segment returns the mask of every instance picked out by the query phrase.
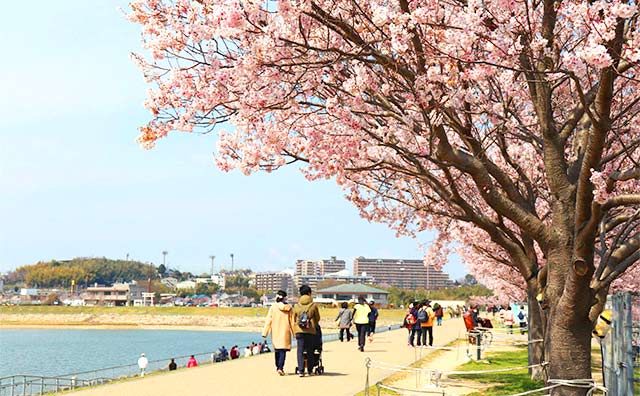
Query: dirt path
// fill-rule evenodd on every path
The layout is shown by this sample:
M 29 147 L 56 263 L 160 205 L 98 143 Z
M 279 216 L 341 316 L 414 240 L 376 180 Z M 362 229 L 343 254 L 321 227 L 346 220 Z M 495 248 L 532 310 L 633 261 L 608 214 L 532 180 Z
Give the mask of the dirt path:
M 408 365 L 432 351 L 407 347 L 407 329 L 400 329 L 377 334 L 373 343 L 366 345 L 364 353 L 358 351 L 356 342 L 328 342 L 324 344 L 323 361 L 326 372 L 322 375 L 301 378 L 293 374 L 296 363 L 295 350 L 288 353 L 285 368 L 287 375 L 282 377 L 276 374 L 273 353 L 189 369 L 181 369 L 174 372 L 137 379 L 74 392 L 74 396 L 122 395 L 143 396 L 173 396 L 187 394 L 191 396 L 207 395 L 272 396 L 303 394 L 308 395 L 346 395 L 351 396 L 363 390 L 366 376 L 365 358 L 369 358 L 394 365 Z M 459 319 L 445 321 L 443 325 L 434 329 L 435 344 L 440 346 L 450 343 L 463 331 L 463 322 Z M 370 374 L 370 384 L 374 384 L 391 374 L 386 370 L 371 369 Z

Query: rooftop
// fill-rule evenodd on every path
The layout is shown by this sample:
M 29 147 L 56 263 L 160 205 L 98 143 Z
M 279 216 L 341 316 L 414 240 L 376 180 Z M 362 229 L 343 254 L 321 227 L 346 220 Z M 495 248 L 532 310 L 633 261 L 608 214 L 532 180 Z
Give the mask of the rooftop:
M 341 284 L 343 285 L 338 285 L 319 290 L 315 293 L 367 293 L 390 294 L 387 291 L 370 286 L 365 285 L 361 284 Z

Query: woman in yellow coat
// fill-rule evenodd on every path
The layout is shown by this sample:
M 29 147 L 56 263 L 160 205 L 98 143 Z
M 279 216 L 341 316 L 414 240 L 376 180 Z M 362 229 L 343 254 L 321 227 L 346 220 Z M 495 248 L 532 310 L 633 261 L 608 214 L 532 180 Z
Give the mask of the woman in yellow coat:
M 286 301 L 286 291 L 279 290 L 277 293 L 276 302 L 270 307 L 266 317 L 265 324 L 262 334 L 265 339 L 270 332 L 275 354 L 275 362 L 278 375 L 285 375 L 284 368 L 286 354 L 291 348 L 291 336 L 293 332 L 291 320 L 291 315 L 292 307 Z

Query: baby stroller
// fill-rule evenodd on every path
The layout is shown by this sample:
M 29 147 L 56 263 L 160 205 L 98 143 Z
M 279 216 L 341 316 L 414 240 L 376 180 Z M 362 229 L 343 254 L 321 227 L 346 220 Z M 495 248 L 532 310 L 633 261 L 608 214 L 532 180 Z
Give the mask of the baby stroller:
M 313 359 L 314 363 L 310 370 L 309 367 L 309 361 L 306 350 L 303 354 L 304 358 L 304 369 L 309 372 L 312 372 L 317 375 L 320 375 L 324 373 L 324 367 L 322 361 L 322 348 L 323 350 L 322 332 L 320 326 L 316 324 L 316 333 L 313 339 L 314 343 L 313 350 Z M 298 374 L 298 370 L 296 367 L 296 374 Z

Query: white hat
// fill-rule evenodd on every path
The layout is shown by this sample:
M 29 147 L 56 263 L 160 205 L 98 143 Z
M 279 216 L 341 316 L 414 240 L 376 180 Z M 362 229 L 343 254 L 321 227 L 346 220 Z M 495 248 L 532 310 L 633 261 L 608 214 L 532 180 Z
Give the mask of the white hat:
M 141 353 L 141 356 L 145 356 L 145 353 Z

